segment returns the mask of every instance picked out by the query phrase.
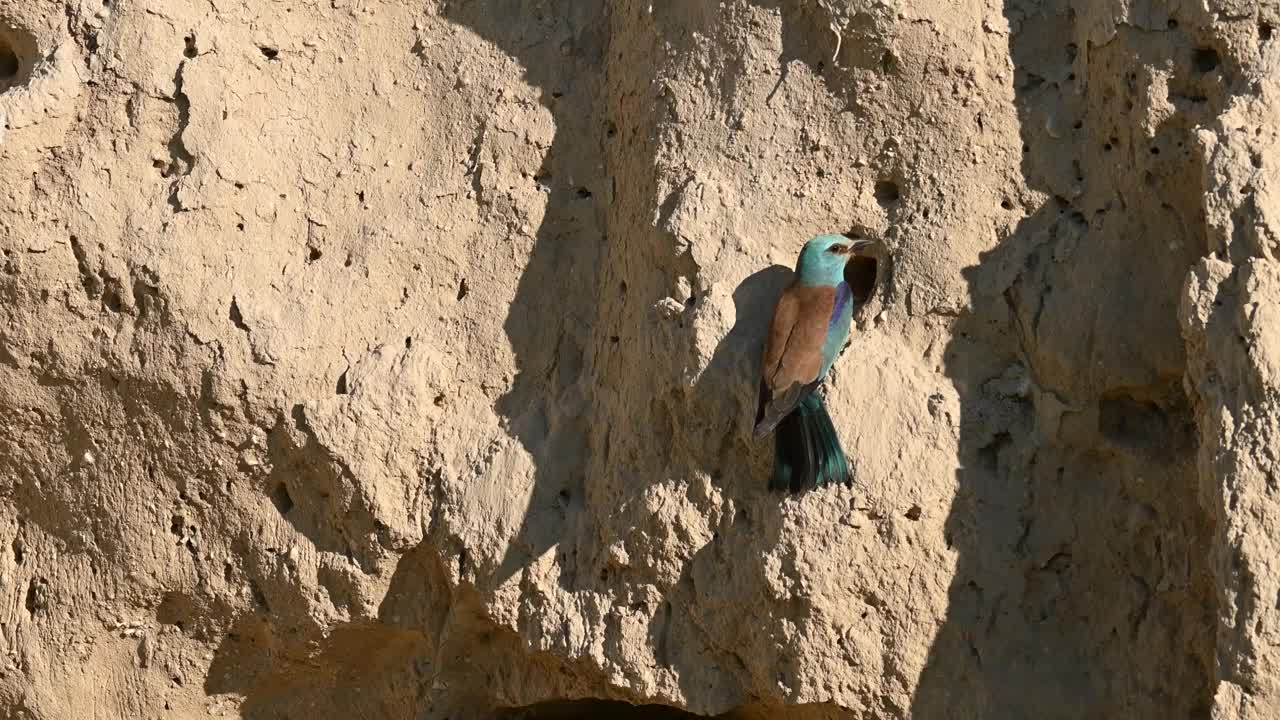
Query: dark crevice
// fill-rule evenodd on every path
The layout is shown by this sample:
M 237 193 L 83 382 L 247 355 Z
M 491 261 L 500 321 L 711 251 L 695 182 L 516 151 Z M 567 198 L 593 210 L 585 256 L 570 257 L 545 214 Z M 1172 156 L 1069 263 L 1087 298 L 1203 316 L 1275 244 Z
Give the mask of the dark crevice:
M 229 318 L 237 328 L 247 333 L 251 331 L 245 322 L 242 314 L 235 297 L 233 297 L 230 304 Z
M 72 235 L 69 239 L 71 248 L 76 261 L 82 285 L 88 299 L 93 300 L 100 298 L 105 288 L 101 277 L 91 267 L 88 261 L 87 251 L 76 235 Z
M 609 718 L 613 720 L 673 720 L 705 717 L 675 708 L 658 705 L 632 705 L 624 702 L 595 699 L 549 701 L 527 706 L 500 709 L 495 716 L 503 720 L 584 720 L 598 718 Z
M 281 515 L 287 515 L 294 506 L 293 501 L 287 487 L 284 483 L 279 483 L 271 493 L 270 498 L 272 503 Z
M 174 77 L 174 92 L 172 101 L 178 113 L 177 127 L 167 144 L 170 160 L 168 167 L 162 171 L 162 176 L 175 178 L 170 184 L 168 202 L 175 213 L 185 211 L 178 196 L 181 178 L 191 173 L 195 163 L 195 159 L 186 146 L 184 140 L 184 134 L 190 123 L 191 113 L 191 105 L 190 100 L 183 90 L 183 75 L 186 65 L 186 60 L 179 64 Z
M 26 595 L 24 605 L 28 612 L 33 615 L 37 612 L 48 608 L 48 582 L 43 578 L 36 578 L 30 581 Z

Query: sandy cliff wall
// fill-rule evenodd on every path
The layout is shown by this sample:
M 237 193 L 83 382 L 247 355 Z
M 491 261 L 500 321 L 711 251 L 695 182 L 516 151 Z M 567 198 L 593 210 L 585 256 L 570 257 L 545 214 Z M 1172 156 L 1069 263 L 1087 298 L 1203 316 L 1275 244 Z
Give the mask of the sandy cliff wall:
M 890 718 L 1275 717 L 1280 711 L 1280 574 L 1274 569 L 1280 385 L 1277 109 L 1280 9 L 1250 0 L 998 2 L 385 0 L 0 0 L 0 708 L 10 717 L 474 717 L 502 707 L 527 717 L 591 717 L 616 701 L 743 717 Z M 883 239 L 880 279 L 828 384 L 828 402 L 857 470 L 856 486 L 785 498 L 764 492 L 771 448 L 749 441 L 758 354 L 771 305 L 806 237 L 834 229 Z

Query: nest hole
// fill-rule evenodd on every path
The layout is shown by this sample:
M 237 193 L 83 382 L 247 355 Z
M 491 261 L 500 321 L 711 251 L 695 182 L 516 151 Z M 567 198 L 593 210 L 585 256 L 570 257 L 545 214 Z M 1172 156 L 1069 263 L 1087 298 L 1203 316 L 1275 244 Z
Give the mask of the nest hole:
M 876 183 L 874 190 L 875 197 L 878 203 L 883 207 L 888 207 L 897 203 L 900 198 L 900 190 L 897 184 L 891 180 L 882 180 Z
M 21 85 L 29 79 L 39 57 L 38 51 L 34 37 L 19 28 L 0 28 L 0 94 Z
M 1208 73 L 1216 69 L 1220 63 L 1220 58 L 1218 52 L 1212 48 L 1205 47 L 1196 49 L 1193 54 L 1193 64 L 1196 70 L 1201 73 Z
M 866 256 L 856 256 L 849 259 L 845 269 L 845 281 L 849 286 L 856 302 L 860 305 L 867 303 L 873 295 L 877 282 L 879 270 L 879 262 L 876 257 Z

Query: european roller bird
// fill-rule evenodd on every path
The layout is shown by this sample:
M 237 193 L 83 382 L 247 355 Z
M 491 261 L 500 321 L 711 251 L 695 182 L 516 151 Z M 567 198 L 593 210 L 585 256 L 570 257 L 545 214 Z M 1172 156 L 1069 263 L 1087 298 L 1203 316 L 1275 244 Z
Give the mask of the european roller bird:
M 754 434 L 758 440 L 776 429 L 774 466 L 769 489 L 796 492 L 840 482 L 851 483 L 849 465 L 821 396 L 815 392 L 848 340 L 855 303 L 854 295 L 844 276 L 846 264 L 858 249 L 873 241 L 826 234 L 807 241 L 799 256 L 793 281 L 777 301 L 764 350 L 757 417 Z

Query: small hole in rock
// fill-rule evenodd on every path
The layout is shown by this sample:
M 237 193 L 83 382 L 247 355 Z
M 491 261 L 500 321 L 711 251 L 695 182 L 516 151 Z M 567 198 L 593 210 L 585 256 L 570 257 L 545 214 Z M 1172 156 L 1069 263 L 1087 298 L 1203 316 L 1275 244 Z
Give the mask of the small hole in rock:
M 1171 18 L 1167 22 L 1167 27 L 1169 30 L 1173 30 L 1177 29 L 1179 25 L 1176 19 Z
M 271 494 L 270 499 L 273 504 L 282 515 L 287 515 L 290 510 L 294 507 L 294 503 L 291 497 L 287 487 L 284 483 L 279 483 Z
M 913 506 L 905 512 L 905 517 L 912 521 L 918 521 L 922 515 L 922 509 L 918 506 Z
M 242 222 L 237 224 L 237 230 L 241 232 L 245 232 L 245 223 Z
M 880 205 L 886 207 L 895 204 L 900 198 L 900 192 L 896 183 L 890 180 L 883 180 L 876 183 L 874 190 L 874 194 L 877 201 Z
M 1001 207 L 1005 210 L 1009 210 L 1013 209 L 1013 204 L 1009 199 L 1005 198 L 1000 203 Z
M 269 60 L 273 60 L 277 58 L 279 54 L 279 50 L 277 48 L 266 46 L 261 46 L 260 50 L 263 56 Z
M 345 371 L 340 374 L 336 384 L 335 393 L 339 395 L 345 395 L 349 394 L 348 377 L 348 371 Z
M 406 337 L 405 340 L 405 348 L 409 350 L 412 346 L 412 337 Z
M 191 59 L 197 57 L 198 53 L 195 37 L 191 35 L 184 37 L 184 43 L 185 45 L 183 54 L 186 58 Z
M 30 582 L 26 596 L 25 602 L 25 606 L 29 613 L 34 613 L 47 607 L 47 581 L 43 578 L 38 578 Z
M 469 293 L 469 288 L 465 277 L 460 282 L 456 297 L 456 300 L 460 301 L 466 297 Z
M 1262 42 L 1267 42 L 1271 40 L 1273 35 L 1273 27 L 1269 24 L 1264 22 L 1259 24 L 1258 29 L 1259 37 Z
M 576 191 L 577 197 L 581 199 L 586 199 L 592 197 L 592 192 L 585 187 L 579 187 Z
M 323 253 L 319 248 L 313 247 L 309 247 L 308 254 L 308 262 L 314 262 L 318 260 L 322 257 Z
M 1252 153 L 1250 157 L 1251 165 L 1255 168 L 1261 168 L 1263 163 L 1261 154 L 1256 153 Z
M 1212 48 L 1199 48 L 1193 52 L 1193 63 L 1197 71 L 1201 73 L 1207 73 L 1212 71 L 1217 68 L 1220 63 L 1220 59 L 1217 51 Z

